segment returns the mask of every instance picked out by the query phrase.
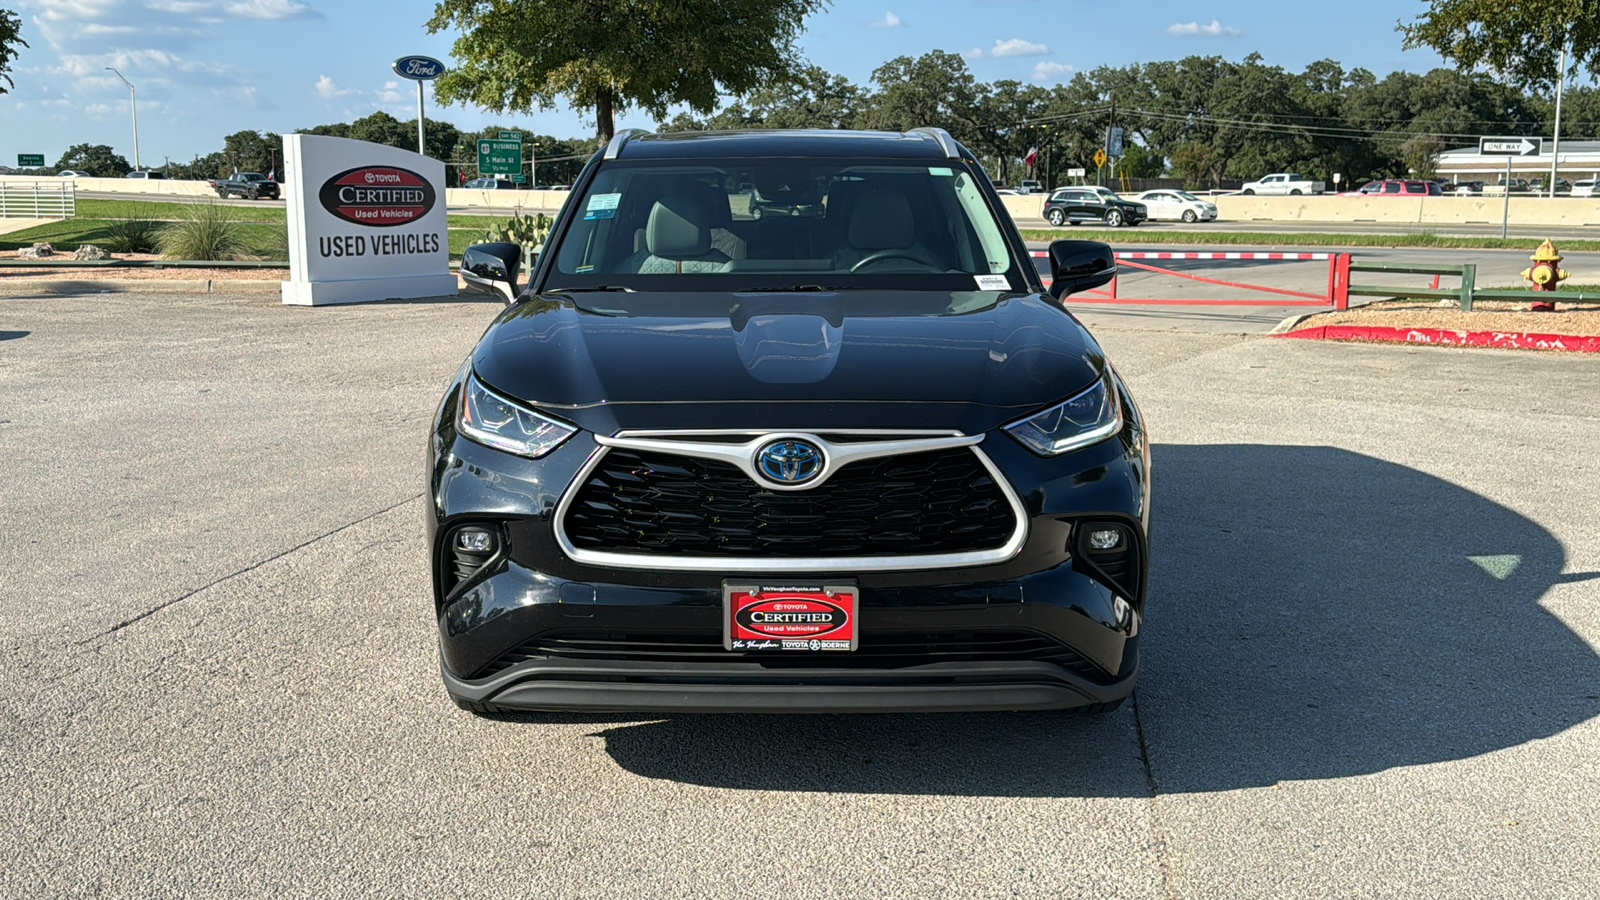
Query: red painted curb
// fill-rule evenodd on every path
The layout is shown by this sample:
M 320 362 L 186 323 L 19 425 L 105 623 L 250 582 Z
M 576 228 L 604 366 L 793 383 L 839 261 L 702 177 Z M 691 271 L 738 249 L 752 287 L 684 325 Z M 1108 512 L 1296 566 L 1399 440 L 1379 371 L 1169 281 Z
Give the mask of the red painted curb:
M 1579 352 L 1600 352 L 1600 336 L 1593 336 L 1484 331 L 1461 331 L 1429 328 L 1411 329 L 1371 326 L 1332 325 L 1313 327 L 1279 334 L 1275 337 L 1332 340 L 1352 340 L 1529 349 L 1561 350 Z

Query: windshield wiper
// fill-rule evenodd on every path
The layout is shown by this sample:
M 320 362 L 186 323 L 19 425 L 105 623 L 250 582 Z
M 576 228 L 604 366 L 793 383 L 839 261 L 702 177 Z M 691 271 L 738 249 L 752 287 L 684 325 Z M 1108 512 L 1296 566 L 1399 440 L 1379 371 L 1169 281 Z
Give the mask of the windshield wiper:
M 855 290 L 855 288 L 817 284 L 800 284 L 796 285 L 774 285 L 740 288 L 735 293 L 819 292 L 834 292 L 848 290 Z

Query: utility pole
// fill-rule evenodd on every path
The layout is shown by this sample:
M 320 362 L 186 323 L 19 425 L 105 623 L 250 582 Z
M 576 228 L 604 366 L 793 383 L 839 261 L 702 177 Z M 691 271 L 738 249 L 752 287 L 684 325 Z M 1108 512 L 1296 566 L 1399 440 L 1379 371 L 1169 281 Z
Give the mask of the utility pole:
M 1556 189 L 1559 155 L 1561 124 L 1562 100 L 1565 76 L 1567 49 L 1565 35 L 1563 35 L 1563 44 L 1560 63 L 1558 71 L 1556 106 L 1550 182 L 1549 186 L 1550 190 L 1549 195 L 1553 199 L 1556 195 Z
M 136 93 L 134 87 L 117 69 L 110 67 L 105 68 L 113 72 L 128 88 L 130 92 L 130 104 L 132 111 L 132 116 L 135 160 L 134 165 L 135 170 L 143 170 L 140 161 L 137 124 Z

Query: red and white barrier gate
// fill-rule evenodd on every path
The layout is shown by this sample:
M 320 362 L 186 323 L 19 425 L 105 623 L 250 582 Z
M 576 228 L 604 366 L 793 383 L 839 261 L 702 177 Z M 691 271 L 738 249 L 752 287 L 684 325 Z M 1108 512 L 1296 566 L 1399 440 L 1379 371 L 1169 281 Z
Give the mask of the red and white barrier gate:
M 1350 254 L 1319 252 L 1212 252 L 1114 251 L 1119 266 L 1153 272 L 1204 283 L 1275 295 L 1284 299 L 1125 298 L 1117 296 L 1118 282 L 1114 277 L 1104 290 L 1091 290 L 1072 295 L 1070 303 L 1101 303 L 1195 305 L 1331 306 L 1346 308 Z M 1136 260 L 1187 260 L 1282 261 L 1286 262 L 1325 261 L 1329 264 L 1326 293 L 1320 294 L 1218 279 L 1143 263 Z M 1033 250 L 1029 253 L 1036 259 L 1048 259 L 1048 251 Z M 1049 284 L 1049 272 L 1043 272 L 1044 281 Z

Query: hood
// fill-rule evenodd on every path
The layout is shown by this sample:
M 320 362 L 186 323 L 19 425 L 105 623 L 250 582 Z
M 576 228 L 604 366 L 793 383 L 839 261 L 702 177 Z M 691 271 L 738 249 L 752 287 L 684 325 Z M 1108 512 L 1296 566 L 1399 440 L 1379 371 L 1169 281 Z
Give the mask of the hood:
M 507 310 L 479 343 L 473 357 L 474 371 L 490 387 L 596 432 L 654 428 L 833 428 L 916 428 L 982 433 L 1075 393 L 1098 378 L 1104 366 L 1102 352 L 1081 325 L 1046 296 L 968 292 L 853 291 L 758 294 L 589 293 L 531 298 Z

